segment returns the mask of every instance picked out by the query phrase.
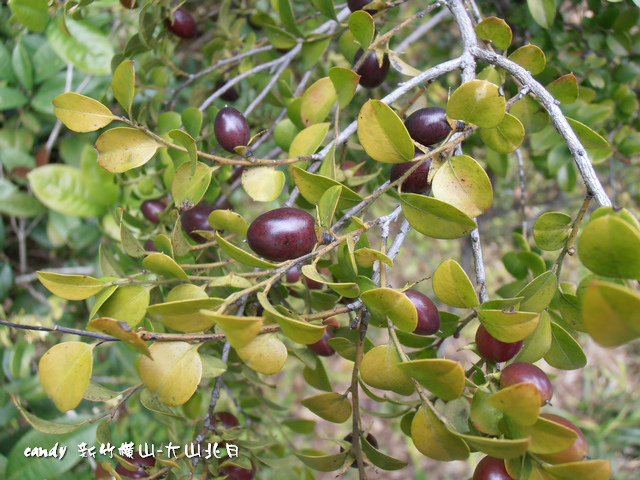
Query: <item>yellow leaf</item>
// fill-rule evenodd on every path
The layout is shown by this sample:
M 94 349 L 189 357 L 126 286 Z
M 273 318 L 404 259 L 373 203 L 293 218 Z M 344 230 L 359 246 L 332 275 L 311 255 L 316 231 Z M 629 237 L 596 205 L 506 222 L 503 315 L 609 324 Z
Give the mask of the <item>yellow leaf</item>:
M 98 152 L 98 163 L 106 170 L 113 173 L 122 173 L 145 164 L 153 157 L 157 150 L 162 145 L 157 142 L 150 136 L 141 131 L 134 128 L 119 127 L 111 129 L 101 135 L 97 140 L 95 146 Z
M 117 118 L 108 108 L 101 103 L 91 98 L 72 92 L 68 92 L 57 96 L 53 101 L 54 109 L 54 113 L 59 120 L 69 129 L 77 132 L 89 132 L 97 130 L 106 126 L 113 120 Z
M 288 356 L 286 347 L 282 341 L 278 338 L 276 333 L 271 333 L 258 336 L 245 346 L 240 348 L 235 348 L 238 354 L 248 367 L 259 373 L 267 375 L 272 375 L 280 371 L 286 362 Z

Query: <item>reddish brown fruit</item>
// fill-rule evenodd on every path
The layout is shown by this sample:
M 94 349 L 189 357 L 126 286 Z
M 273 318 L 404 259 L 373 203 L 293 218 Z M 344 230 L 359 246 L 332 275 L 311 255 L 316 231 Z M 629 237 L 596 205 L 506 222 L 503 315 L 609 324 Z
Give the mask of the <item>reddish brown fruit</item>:
M 375 52 L 371 50 L 368 54 L 363 63 L 356 71 L 361 77 L 359 82 L 361 86 L 371 89 L 379 86 L 383 83 L 387 76 L 390 68 L 390 64 L 388 54 L 384 53 L 382 66 L 379 65 Z M 354 65 L 357 64 L 364 51 L 360 48 L 356 53 L 354 61 Z
M 541 405 L 544 405 L 551 400 L 553 393 L 553 387 L 546 373 L 536 366 L 526 362 L 515 362 L 505 367 L 502 372 L 500 378 L 500 382 L 501 388 L 506 388 L 513 385 L 521 383 L 531 383 L 535 385 L 541 396 Z
M 162 201 L 158 200 L 147 200 L 142 203 L 141 208 L 144 217 L 148 220 L 156 224 L 160 222 L 158 215 L 165 211 L 166 205 Z
M 221 475 L 225 475 L 234 480 L 253 480 L 255 477 L 255 468 L 252 463 L 252 469 L 247 469 L 233 465 L 226 466 L 221 469 L 220 472 Z
M 356 11 L 361 10 L 367 5 L 373 1 L 371 0 L 348 0 L 347 5 L 351 12 L 355 12 Z M 367 10 L 369 14 L 374 14 L 376 11 Z
M 247 240 L 250 248 L 259 255 L 269 260 L 279 262 L 297 258 L 311 252 L 316 244 L 315 221 L 313 217 L 305 211 L 288 207 L 284 207 L 267 212 L 254 220 L 247 231 Z
M 552 414 L 541 414 L 540 417 L 557 423 L 574 430 L 578 435 L 578 437 L 572 446 L 565 450 L 554 454 L 539 454 L 538 458 L 548 463 L 555 464 L 584 461 L 588 454 L 588 444 L 586 438 L 581 430 L 574 424 L 568 420 L 560 416 Z
M 219 421 L 225 429 L 228 429 L 240 426 L 239 421 L 236 416 L 229 412 L 224 411 L 215 413 L 212 419 L 212 424 L 216 425 Z
M 474 471 L 473 480 L 513 480 L 506 470 L 504 460 L 488 456 L 485 456 L 479 463 Z
M 220 110 L 217 115 L 214 122 L 214 134 L 220 146 L 231 153 L 235 153 L 235 148 L 239 146 L 246 146 L 250 139 L 250 129 L 247 120 L 241 112 L 231 107 L 225 107 Z
M 428 177 L 431 163 L 431 158 L 427 159 L 402 182 L 401 187 L 403 193 L 413 193 L 420 194 L 426 192 L 431 186 L 428 181 Z M 390 181 L 393 182 L 397 180 L 405 174 L 416 162 L 406 162 L 393 165 L 390 172 Z
M 158 251 L 153 240 L 151 239 L 149 239 L 145 242 L 144 247 L 145 251 L 150 252 L 158 252 Z
M 522 347 L 524 342 L 522 341 L 511 343 L 501 342 L 490 335 L 484 325 L 480 325 L 476 333 L 475 339 L 477 348 L 480 356 L 489 361 L 497 363 L 507 361 L 514 357 L 519 352 Z
M 405 125 L 412 139 L 424 146 L 430 146 L 441 142 L 447 138 L 452 129 L 446 118 L 446 110 L 440 107 L 427 107 L 415 111 L 405 120 Z
M 366 438 L 368 443 L 376 449 L 378 449 L 378 442 L 376 438 L 371 434 L 369 433 Z M 354 434 L 350 433 L 348 435 L 344 437 L 344 440 L 348 442 L 353 443 L 353 435 Z M 355 461 L 351 464 L 351 468 L 357 468 L 357 462 Z M 344 452 L 344 448 L 340 447 L 340 452 Z
M 200 235 L 193 232 L 197 230 L 210 231 L 213 230 L 208 221 L 208 218 L 211 212 L 214 211 L 214 207 L 201 203 L 182 213 L 181 218 L 182 227 L 189 236 L 198 243 L 204 243 L 208 240 Z
M 336 351 L 328 344 L 328 340 L 335 336 L 333 329 L 327 328 L 322 338 L 317 342 L 313 344 L 308 345 L 309 349 L 318 355 L 323 356 L 332 356 Z
M 436 306 L 426 295 L 414 290 L 409 290 L 404 292 L 414 305 L 416 308 L 418 315 L 418 322 L 416 328 L 413 333 L 420 335 L 431 335 L 437 332 L 440 328 L 441 324 L 441 320 L 439 312 Z
M 297 265 L 287 271 L 286 276 L 286 281 L 289 283 L 294 283 L 300 280 L 301 274 L 301 270 Z M 303 281 L 307 286 L 308 288 L 313 290 L 322 289 L 323 284 L 304 276 Z
M 191 14 L 185 8 L 181 8 L 174 12 L 174 22 L 172 23 L 170 18 L 165 19 L 165 24 L 170 31 L 179 37 L 187 39 L 192 38 L 197 34 L 197 25 Z
M 238 90 L 235 85 L 228 88 L 218 97 L 225 101 L 232 102 L 237 101 L 240 97 Z M 222 78 L 217 81 L 215 88 L 217 90 L 222 89 L 227 82 Z
M 138 5 L 138 1 L 136 0 L 120 0 L 121 5 L 125 8 L 129 9 L 133 9 L 137 7 Z

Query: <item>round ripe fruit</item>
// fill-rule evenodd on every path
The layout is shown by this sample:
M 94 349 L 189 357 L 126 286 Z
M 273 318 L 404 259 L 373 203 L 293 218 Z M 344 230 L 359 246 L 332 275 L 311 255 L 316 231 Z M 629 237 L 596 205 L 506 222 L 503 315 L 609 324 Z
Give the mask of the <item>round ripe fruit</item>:
M 286 276 L 286 281 L 289 283 L 295 283 L 300 279 L 301 275 L 301 270 L 297 265 L 287 271 Z M 303 282 L 306 283 L 307 287 L 313 290 L 322 289 L 323 284 L 304 276 Z
M 208 240 L 196 233 L 192 233 L 196 230 L 212 231 L 213 230 L 208 221 L 209 214 L 215 209 L 212 206 L 201 203 L 182 213 L 181 218 L 182 227 L 189 236 L 198 243 L 204 243 Z
M 431 146 L 444 140 L 452 130 L 446 118 L 446 110 L 440 107 L 427 107 L 415 111 L 405 120 L 405 125 L 412 139 L 424 146 Z
M 166 25 L 171 32 L 180 37 L 186 39 L 193 38 L 197 32 L 197 25 L 191 14 L 185 8 L 180 8 L 174 12 L 174 21 L 172 24 L 170 18 L 168 18 L 164 21 Z
M 240 146 L 246 146 L 250 139 L 250 129 L 247 121 L 243 114 L 237 110 L 231 107 L 225 107 L 220 110 L 217 115 L 214 122 L 214 133 L 217 140 L 221 147 L 230 152 L 235 153 L 234 148 Z
M 121 464 L 117 464 L 116 471 L 121 476 L 130 478 L 135 479 L 139 479 L 148 477 L 149 475 L 142 467 L 153 467 L 156 462 L 154 457 L 142 457 L 137 453 L 134 452 L 132 460 L 128 458 L 125 460 L 135 466 L 139 467 L 137 471 L 133 471 L 126 468 Z
M 153 240 L 151 239 L 149 239 L 145 242 L 144 247 L 145 251 L 150 252 L 158 252 L 158 251 Z
M 219 421 L 225 429 L 228 429 L 240 426 L 239 421 L 236 416 L 229 412 L 224 411 L 215 413 L 212 419 L 212 424 L 216 425 Z
M 387 76 L 390 66 L 388 55 L 384 54 L 382 66 L 379 66 L 377 57 L 374 51 L 370 51 L 362 64 L 356 72 L 361 76 L 359 83 L 362 86 L 369 89 L 377 87 L 383 83 Z M 364 52 L 360 48 L 356 53 L 354 61 L 354 65 L 358 63 L 358 61 Z
M 490 335 L 486 328 L 481 324 L 476 333 L 475 340 L 478 351 L 481 357 L 488 361 L 497 363 L 507 361 L 514 357 L 519 352 L 523 345 L 523 341 L 520 341 L 512 343 L 501 342 Z
M 433 302 L 425 295 L 415 290 L 406 290 L 405 294 L 415 306 L 418 314 L 418 322 L 416 328 L 413 333 L 420 335 L 431 335 L 435 333 L 440 329 L 441 323 L 441 319 L 437 308 Z
M 309 349 L 318 355 L 323 356 L 332 356 L 336 351 L 328 344 L 328 340 L 334 337 L 333 329 L 327 328 L 322 338 L 318 342 L 308 345 Z
M 225 90 L 220 96 L 221 99 L 225 101 L 233 102 L 237 101 L 240 97 L 239 93 L 235 85 Z M 217 82 L 215 87 L 216 91 L 222 89 L 227 82 L 221 78 Z
M 506 470 L 504 460 L 488 456 L 485 456 L 479 463 L 474 471 L 473 480 L 513 480 Z
M 578 435 L 578 437 L 572 446 L 565 450 L 557 453 L 543 455 L 539 453 L 538 457 L 547 463 L 556 464 L 583 461 L 588 454 L 588 443 L 582 431 L 574 424 L 568 420 L 560 416 L 552 414 L 541 414 L 540 417 L 558 423 L 575 431 Z
M 347 5 L 351 12 L 356 12 L 354 11 L 362 10 L 364 6 L 365 6 L 372 2 L 372 0 L 348 0 Z M 372 14 L 376 12 L 370 11 L 368 12 Z
M 129 9 L 133 9 L 137 7 L 138 6 L 137 1 L 138 0 L 120 0 L 121 5 L 125 8 Z
M 165 211 L 166 205 L 162 201 L 158 200 L 147 200 L 142 203 L 141 208 L 144 217 L 148 220 L 156 224 L 160 222 L 158 215 Z
M 269 260 L 279 262 L 294 259 L 311 252 L 316 244 L 315 221 L 313 217 L 305 211 L 288 207 L 284 207 L 267 212 L 254 220 L 247 231 L 247 240 L 250 248 L 259 255 Z
M 538 390 L 541 396 L 541 405 L 544 405 L 551 400 L 553 393 L 553 387 L 547 375 L 538 367 L 532 364 L 525 362 L 515 362 L 505 367 L 502 372 L 500 378 L 500 384 L 502 389 L 520 383 L 533 383 Z
M 431 186 L 428 181 L 428 177 L 431 163 L 431 159 L 426 159 L 423 163 L 406 178 L 401 184 L 403 193 L 414 193 L 418 194 L 426 192 Z M 407 172 L 407 170 L 413 166 L 415 162 L 397 163 L 393 165 L 390 172 L 390 179 L 392 183 L 397 180 Z
M 255 469 L 252 463 L 252 469 L 247 469 L 237 466 L 233 465 L 229 465 L 224 467 L 220 470 L 220 475 L 225 475 L 234 480 L 253 480 L 255 477 Z
M 366 438 L 368 443 L 376 449 L 378 449 L 378 444 L 377 440 L 373 435 L 369 433 Z M 350 443 L 353 443 L 353 435 L 354 434 L 350 433 L 348 435 L 344 437 L 344 440 Z M 355 461 L 351 464 L 351 468 L 357 468 L 357 462 Z M 340 452 L 344 452 L 344 448 L 340 447 Z

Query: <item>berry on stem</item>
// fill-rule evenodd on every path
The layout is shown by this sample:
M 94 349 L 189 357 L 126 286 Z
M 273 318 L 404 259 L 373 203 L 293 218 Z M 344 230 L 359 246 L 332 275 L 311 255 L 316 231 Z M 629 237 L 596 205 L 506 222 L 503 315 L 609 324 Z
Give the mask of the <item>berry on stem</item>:
M 218 97 L 225 101 L 232 102 L 237 101 L 240 97 L 238 90 L 235 85 L 228 88 Z M 215 88 L 216 90 L 220 90 L 226 85 L 227 81 L 221 78 L 217 82 Z
M 475 470 L 472 480 L 513 480 L 506 470 L 504 460 L 488 456 L 486 456 L 480 461 Z
M 553 393 L 553 387 L 546 373 L 536 366 L 526 362 L 515 362 L 506 366 L 501 373 L 500 380 L 501 389 L 520 383 L 531 383 L 535 385 L 541 396 L 541 404 L 544 405 L 551 400 Z
M 351 12 L 356 12 L 354 11 L 362 10 L 364 7 L 372 2 L 372 0 L 348 0 L 347 5 Z M 367 11 L 371 14 L 373 14 L 376 12 L 374 11 Z
M 142 203 L 141 208 L 144 217 L 148 220 L 156 224 L 160 222 L 158 215 L 165 211 L 166 205 L 162 201 L 158 200 L 147 200 Z
M 416 308 L 418 316 L 418 323 L 413 333 L 420 335 L 431 335 L 437 332 L 440 328 L 441 324 L 441 320 L 439 312 L 435 304 L 425 295 L 420 292 L 413 290 L 408 290 L 403 293 L 409 298 Z
M 426 192 L 431 186 L 428 181 L 428 177 L 431 163 L 431 158 L 427 159 L 402 182 L 401 186 L 403 193 L 414 193 L 418 194 Z M 404 175 L 416 162 L 406 162 L 395 164 L 391 167 L 390 176 L 391 182 L 394 182 Z
M 211 231 L 213 230 L 208 221 L 209 214 L 214 211 L 214 207 L 206 204 L 201 203 L 182 213 L 181 218 L 182 227 L 189 236 L 198 243 L 204 243 L 208 240 L 195 232 L 196 230 Z
M 246 146 L 250 139 L 250 130 L 248 122 L 242 113 L 231 107 L 225 107 L 220 110 L 217 115 L 214 122 L 214 133 L 217 140 L 221 147 L 231 153 L 235 153 L 235 148 L 239 146 Z
M 387 54 L 385 52 L 383 59 L 382 66 L 379 65 L 375 51 L 371 50 L 367 55 L 363 63 L 356 71 L 361 77 L 359 82 L 361 86 L 371 89 L 379 86 L 383 83 L 387 76 L 390 68 L 390 62 Z M 357 64 L 360 58 L 364 53 L 363 49 L 359 49 L 356 53 L 354 61 L 354 65 Z
M 412 139 L 424 146 L 430 146 L 441 142 L 447 138 L 452 129 L 446 118 L 446 110 L 440 107 L 427 107 L 414 111 L 405 121 L 405 125 Z
M 165 20 L 166 25 L 171 32 L 180 37 L 186 39 L 193 38 L 197 32 L 197 25 L 191 14 L 185 8 L 180 8 L 173 13 L 174 20 L 172 24 L 170 17 Z
M 217 412 L 213 415 L 212 420 L 212 425 L 216 425 L 219 421 L 225 429 L 228 429 L 240 426 L 240 423 L 237 417 L 229 412 L 223 411 L 221 412 Z
M 328 344 L 328 340 L 335 336 L 333 329 L 327 328 L 322 338 L 317 342 L 313 344 L 309 344 L 308 347 L 309 349 L 318 355 L 323 356 L 332 356 L 336 351 Z
M 477 349 L 481 357 L 482 357 L 486 360 L 497 363 L 501 362 L 505 362 L 511 359 L 519 352 L 523 345 L 523 341 L 508 343 L 500 341 L 491 336 L 482 323 L 477 330 L 475 338 Z

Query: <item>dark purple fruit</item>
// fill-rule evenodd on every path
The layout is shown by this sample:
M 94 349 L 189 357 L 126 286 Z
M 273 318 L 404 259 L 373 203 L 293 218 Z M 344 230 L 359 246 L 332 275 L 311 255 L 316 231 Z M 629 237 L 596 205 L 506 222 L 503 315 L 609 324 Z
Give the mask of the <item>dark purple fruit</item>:
M 416 308 L 418 315 L 418 322 L 416 328 L 413 333 L 420 335 L 431 335 L 437 332 L 440 328 L 441 324 L 441 320 L 439 312 L 436 306 L 426 295 L 414 290 L 409 290 L 404 292 L 414 305 Z
M 149 475 L 144 469 L 143 467 L 152 467 L 156 464 L 155 458 L 151 456 L 147 457 L 143 457 L 138 454 L 134 452 L 132 459 L 126 458 L 126 461 L 131 464 L 138 467 L 138 470 L 134 471 L 128 469 L 121 464 L 117 465 L 115 471 L 121 476 L 130 478 L 134 479 L 138 479 L 147 478 Z
M 287 283 L 294 283 L 300 280 L 301 274 L 301 270 L 298 266 L 294 266 L 286 272 L 286 279 Z M 323 284 L 304 276 L 304 280 L 303 280 L 306 284 L 308 288 L 313 290 L 322 289 Z
M 249 470 L 238 466 L 233 465 L 229 465 L 224 467 L 220 471 L 220 475 L 225 475 L 234 480 L 253 480 L 255 477 L 255 467 Z
M 538 458 L 548 463 L 555 464 L 577 462 L 584 460 L 588 454 L 588 443 L 584 434 L 577 426 L 568 420 L 560 416 L 552 414 L 541 414 L 540 417 L 554 422 L 560 424 L 573 430 L 579 435 L 572 446 L 560 452 L 552 454 L 539 454 Z
M 348 0 L 347 5 L 351 12 L 356 12 L 354 11 L 362 10 L 364 7 L 372 2 L 372 0 Z M 367 10 L 369 14 L 371 14 L 375 13 L 375 11 Z
M 367 435 L 366 439 L 368 443 L 376 449 L 378 449 L 378 442 L 376 438 L 371 434 L 367 434 Z M 350 433 L 348 435 L 344 437 L 344 440 L 348 442 L 353 443 L 353 435 L 354 434 Z M 356 460 L 351 464 L 351 468 L 357 468 Z M 344 451 L 344 447 L 340 447 L 340 452 Z
M 229 412 L 224 411 L 222 412 L 218 412 L 214 414 L 212 420 L 212 424 L 216 425 L 219 421 L 225 429 L 228 429 L 240 426 L 239 421 L 236 416 Z
M 431 162 L 431 158 L 427 159 L 402 182 L 401 186 L 403 193 L 414 193 L 418 194 L 426 192 L 430 187 L 430 183 L 428 182 L 428 178 Z M 407 172 L 416 162 L 397 163 L 393 165 L 390 172 L 390 181 L 393 182 L 397 180 Z
M 150 221 L 156 224 L 160 222 L 158 215 L 165 211 L 166 205 L 162 201 L 158 200 L 145 200 L 141 206 L 141 210 L 145 218 Z
M 191 14 L 185 8 L 180 8 L 174 12 L 174 22 L 172 23 L 170 17 L 165 20 L 166 25 L 171 32 L 180 37 L 186 39 L 193 38 L 197 32 L 197 25 Z
M 129 9 L 133 9 L 137 7 L 139 5 L 138 4 L 137 0 L 120 0 L 121 5 L 125 8 Z
M 480 325 L 476 333 L 475 339 L 478 352 L 485 360 L 496 363 L 508 361 L 512 358 L 519 352 L 523 345 L 523 341 L 508 343 L 500 341 L 491 336 L 484 325 Z
M 293 208 L 285 207 L 267 212 L 254 220 L 247 231 L 247 240 L 250 248 L 259 255 L 269 260 L 279 262 L 297 258 L 311 252 L 316 244 L 315 221 L 313 217 L 305 211 Z
M 441 142 L 447 138 L 452 129 L 446 118 L 446 110 L 440 107 L 426 107 L 418 110 L 412 113 L 405 121 L 405 125 L 412 139 L 424 146 L 430 146 Z
M 145 251 L 150 252 L 158 252 L 157 247 L 156 248 L 154 241 L 151 239 L 149 239 L 145 242 L 144 247 Z
M 382 66 L 379 65 L 375 52 L 371 50 L 368 54 L 363 63 L 356 71 L 361 77 L 359 82 L 361 86 L 371 89 L 377 87 L 383 83 L 388 74 L 390 66 L 388 55 L 384 53 Z M 363 53 L 363 49 L 359 49 L 356 53 L 354 61 L 354 65 L 357 64 Z
M 474 471 L 473 480 L 513 480 L 506 470 L 504 460 L 488 456 L 485 456 L 479 463 Z
M 553 393 L 553 387 L 546 373 L 536 366 L 530 363 L 524 362 L 514 362 L 503 369 L 500 378 L 500 386 L 504 388 L 521 383 L 531 383 L 535 385 L 541 396 L 541 405 L 544 405 L 551 400 Z
M 237 110 L 231 107 L 225 107 L 218 112 L 214 122 L 214 134 L 221 147 L 232 153 L 235 153 L 235 147 L 242 146 L 246 146 L 250 139 L 250 129 L 247 121 L 243 114 Z
M 327 328 L 322 338 L 318 342 L 308 345 L 309 349 L 318 355 L 323 356 L 332 356 L 336 351 L 328 344 L 328 340 L 335 336 L 333 329 Z
M 239 93 L 235 85 L 226 89 L 220 96 L 222 100 L 230 102 L 236 102 L 240 97 Z M 227 82 L 222 78 L 217 81 L 215 88 L 217 91 L 223 88 Z
M 189 236 L 198 243 L 204 243 L 208 240 L 198 234 L 193 232 L 197 230 L 211 231 L 213 230 L 208 221 L 209 214 L 214 211 L 214 207 L 206 204 L 201 203 L 182 213 L 181 218 L 182 227 Z

